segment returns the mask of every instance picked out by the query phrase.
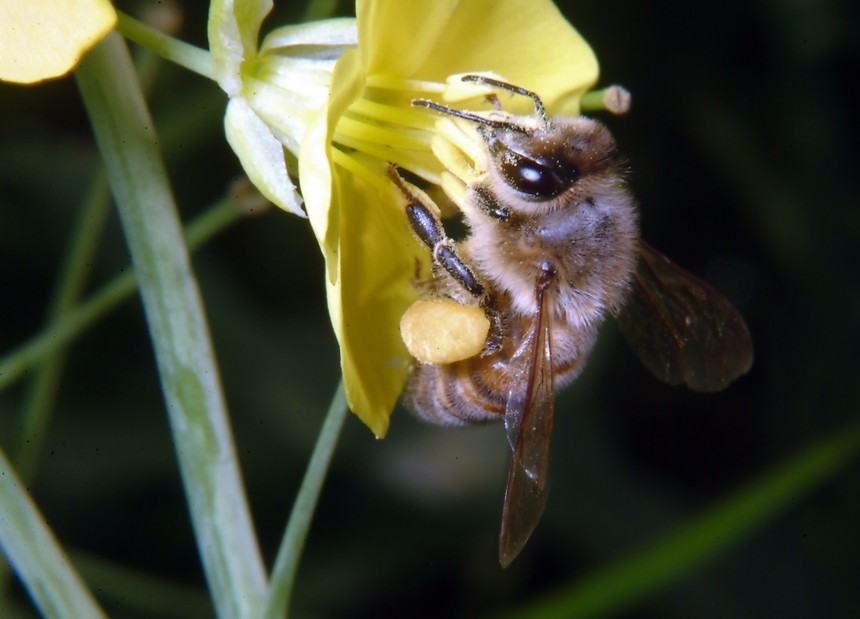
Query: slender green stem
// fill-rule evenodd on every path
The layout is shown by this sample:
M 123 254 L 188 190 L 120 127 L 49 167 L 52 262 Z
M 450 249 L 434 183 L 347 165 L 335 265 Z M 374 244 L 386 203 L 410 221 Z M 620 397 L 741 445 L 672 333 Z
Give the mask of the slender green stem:
M 204 77 L 214 80 L 214 65 L 211 56 L 208 51 L 196 47 L 163 33 L 119 11 L 117 30 L 130 40 L 150 50 L 164 59 L 179 65 Z
M 333 397 L 292 510 L 272 572 L 270 591 L 263 616 L 266 619 L 277 619 L 286 616 L 302 551 L 321 490 L 342 426 L 349 411 L 342 380 Z
M 0 547 L 44 617 L 60 619 L 84 619 L 105 617 L 88 590 L 69 562 L 42 516 L 37 509 L 1 449 L 0 452 Z
M 51 305 L 46 316 L 46 324 L 50 325 L 61 320 L 63 315 L 75 306 L 84 288 L 110 209 L 110 193 L 104 170 L 97 162 L 92 175 L 67 252 L 60 262 L 60 274 Z M 19 475 L 31 485 L 35 477 L 36 469 L 67 357 L 65 348 L 57 346 L 39 365 L 30 387 L 23 410 L 20 436 L 16 461 Z M 160 58 L 144 49 L 134 60 L 142 87 L 147 93 L 155 82 L 159 67 L 163 64 Z
M 695 568 L 716 557 L 744 539 L 765 522 L 781 512 L 823 481 L 838 472 L 855 457 L 860 449 L 860 424 L 855 423 L 842 431 L 812 443 L 799 455 L 764 475 L 728 497 L 722 502 L 650 546 L 625 558 L 618 562 L 572 583 L 538 601 L 506 616 L 540 619 L 575 617 L 579 619 L 612 616 L 669 585 L 676 583 Z
M 105 165 L 135 269 L 158 367 L 175 445 L 199 549 L 217 614 L 223 618 L 256 616 L 265 598 L 267 584 L 247 505 L 200 294 L 191 267 L 158 142 L 123 39 L 112 33 L 89 53 L 76 71 L 77 80 Z
M 338 0 L 310 0 L 307 4 L 301 21 L 302 23 L 329 18 L 336 12 L 338 5 Z
M 48 325 L 57 321 L 76 303 L 85 285 L 89 269 L 110 209 L 110 197 L 106 177 L 100 167 L 93 177 L 76 228 L 71 237 L 72 241 L 66 254 L 61 262 L 61 271 L 52 303 L 45 320 Z M 65 364 L 65 348 L 57 347 L 42 363 L 31 383 L 24 407 L 17 456 L 17 465 L 20 476 L 30 484 L 34 480 L 36 466 Z
M 70 309 L 55 321 L 50 323 L 37 335 L 21 346 L 0 359 L 0 391 L 11 385 L 37 363 L 80 336 L 121 303 L 131 297 L 136 289 L 136 279 L 133 270 L 129 268 L 102 287 L 84 302 Z M 201 246 L 242 217 L 243 213 L 233 200 L 225 198 L 190 223 L 186 231 L 186 241 L 190 251 Z

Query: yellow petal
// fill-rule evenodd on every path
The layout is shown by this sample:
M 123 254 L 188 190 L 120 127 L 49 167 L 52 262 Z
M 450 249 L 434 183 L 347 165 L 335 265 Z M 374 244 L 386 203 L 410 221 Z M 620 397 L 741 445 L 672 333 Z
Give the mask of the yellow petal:
M 21 83 L 32 83 L 60 76 L 70 71 L 78 62 L 84 53 L 108 33 L 116 23 L 116 14 L 108 0 L 0 0 L 0 79 Z
M 347 398 L 354 412 L 381 438 L 387 432 L 390 415 L 402 389 L 411 359 L 401 338 L 398 325 L 401 316 L 414 300 L 416 294 L 412 283 L 416 268 L 426 253 L 413 239 L 393 187 L 383 192 L 358 177 L 335 173 L 333 202 L 346 205 L 340 213 L 342 234 L 338 254 L 340 259 L 339 278 L 329 291 L 330 311 L 341 310 L 338 338 L 340 342 L 343 374 Z
M 344 53 L 335 66 L 330 103 L 312 122 L 302 144 L 299 160 L 300 180 L 308 216 L 326 260 L 328 306 L 333 328 L 340 345 L 342 370 L 347 399 L 353 411 L 380 439 L 387 432 L 390 415 L 402 389 L 410 359 L 399 333 L 399 318 L 415 298 L 412 282 L 417 261 L 426 261 L 426 257 L 414 240 L 390 183 L 382 182 L 385 191 L 331 163 L 331 138 L 338 119 L 364 88 L 363 72 L 357 52 L 351 50 Z M 385 179 L 381 161 L 378 176 Z
M 338 61 L 332 75 L 331 94 L 327 108 L 321 108 L 311 120 L 301 145 L 299 156 L 299 177 L 307 213 L 325 259 L 329 284 L 333 284 L 337 276 L 340 227 L 340 212 L 345 206 L 332 198 L 332 177 L 330 157 L 332 135 L 338 120 L 352 102 L 361 92 L 364 86 L 361 64 L 355 50 L 347 50 Z M 347 194 L 347 205 L 353 203 Z M 336 314 L 332 313 L 333 321 Z
M 547 107 L 554 113 L 578 114 L 578 98 L 596 82 L 598 75 L 597 59 L 587 43 L 565 19 L 550 0 L 500 0 L 490 3 L 473 0 L 450 0 L 387 2 L 359 0 L 357 6 L 359 29 L 359 44 L 368 74 L 391 75 L 400 77 L 444 82 L 447 75 L 494 70 L 512 83 L 540 93 Z

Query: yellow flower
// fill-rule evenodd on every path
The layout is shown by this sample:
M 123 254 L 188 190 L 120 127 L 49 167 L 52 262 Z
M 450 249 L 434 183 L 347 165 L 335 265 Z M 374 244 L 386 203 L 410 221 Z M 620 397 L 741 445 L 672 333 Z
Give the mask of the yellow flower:
M 512 83 L 540 93 L 550 113 L 578 114 L 580 96 L 595 83 L 599 67 L 590 48 L 549 0 L 450 0 L 387 2 L 357 1 L 358 49 L 345 52 L 335 67 L 324 135 L 321 127 L 317 139 L 303 143 L 300 154 L 300 182 L 311 222 L 326 258 L 329 311 L 341 346 L 342 368 L 350 406 L 379 437 L 384 435 L 411 361 L 398 331 L 399 318 L 415 299 L 414 281 L 417 263 L 427 261 L 427 251 L 412 237 L 403 210 L 402 200 L 385 174 L 390 161 L 437 187 L 442 181 L 445 165 L 436 156 L 431 146 L 439 114 L 411 106 L 412 98 L 429 97 L 446 101 L 467 99 L 479 106 L 485 89 L 461 83 L 456 74 L 494 72 Z M 524 100 L 519 110 L 527 113 L 531 102 Z
M 116 14 L 108 0 L 0 0 L 0 80 L 22 83 L 32 83 L 61 76 L 70 71 L 85 53 L 111 30 L 116 22 Z
M 427 273 L 428 253 L 412 235 L 403 210 L 403 199 L 387 174 L 391 163 L 427 182 L 429 193 L 445 191 L 456 205 L 460 189 L 447 172 L 454 163 L 439 144 L 439 114 L 410 105 L 414 97 L 467 103 L 470 109 L 485 107 L 486 86 L 461 83 L 458 74 L 491 72 L 512 83 L 539 93 L 550 113 L 577 114 L 581 95 L 596 82 L 598 67 L 592 51 L 549 0 L 357 0 L 357 38 L 353 20 L 335 20 L 275 30 L 257 51 L 258 27 L 272 4 L 262 0 L 234 4 L 229 0 L 215 0 L 210 13 L 210 43 L 221 86 L 231 96 L 226 121 L 228 137 L 253 182 L 275 203 L 300 214 L 300 201 L 288 177 L 284 147 L 297 158 L 299 183 L 306 211 L 325 258 L 328 308 L 341 351 L 341 364 L 349 407 L 381 438 L 386 433 L 391 413 L 402 389 L 411 360 L 399 332 L 400 318 L 417 296 L 414 284 L 417 272 Z M 531 102 L 513 100 L 511 109 L 528 114 Z

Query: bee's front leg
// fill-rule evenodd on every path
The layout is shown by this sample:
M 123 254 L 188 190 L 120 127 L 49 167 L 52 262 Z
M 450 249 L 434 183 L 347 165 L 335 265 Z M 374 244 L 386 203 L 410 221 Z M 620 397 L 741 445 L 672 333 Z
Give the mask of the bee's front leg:
M 441 222 L 431 207 L 425 204 L 424 199 L 415 193 L 392 166 L 389 170 L 389 175 L 407 200 L 405 208 L 406 216 L 416 236 L 431 250 L 434 262 L 440 267 L 472 297 L 484 305 L 485 288 L 457 251 L 455 242 L 447 235 Z

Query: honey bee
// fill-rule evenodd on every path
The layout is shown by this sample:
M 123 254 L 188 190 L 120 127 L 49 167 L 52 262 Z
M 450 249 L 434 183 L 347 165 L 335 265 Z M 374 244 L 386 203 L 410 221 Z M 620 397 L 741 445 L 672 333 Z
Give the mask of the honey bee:
M 469 75 L 463 79 L 532 99 L 533 115 L 479 114 L 423 99 L 412 103 L 475 124 L 486 155 L 487 169 L 466 184 L 464 221 L 469 235 L 457 243 L 448 236 L 435 208 L 422 194 L 393 171 L 392 177 L 406 199 L 406 216 L 417 237 L 432 251 L 434 268 L 430 294 L 466 305 L 478 305 L 490 320 L 489 335 L 481 353 L 452 363 L 415 364 L 402 398 L 406 407 L 422 419 L 438 424 L 459 425 L 503 420 L 513 454 L 505 492 L 499 546 L 499 561 L 505 568 L 523 548 L 537 524 L 546 503 L 555 393 L 580 373 L 606 316 L 613 316 L 640 359 L 660 380 L 705 392 L 720 390 L 752 366 L 752 343 L 745 322 L 728 301 L 708 285 L 678 267 L 639 238 L 637 206 L 626 185 L 626 171 L 607 128 L 588 117 L 549 117 L 538 94 L 487 76 Z

